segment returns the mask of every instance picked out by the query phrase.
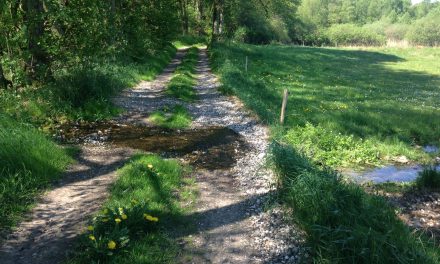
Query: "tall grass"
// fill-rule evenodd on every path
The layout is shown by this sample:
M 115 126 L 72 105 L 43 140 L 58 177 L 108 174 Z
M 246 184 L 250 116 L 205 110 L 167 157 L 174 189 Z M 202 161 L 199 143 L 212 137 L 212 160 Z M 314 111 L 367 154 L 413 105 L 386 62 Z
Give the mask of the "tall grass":
M 192 46 L 187 52 L 181 64 L 176 70 L 172 78 L 167 87 L 166 93 L 169 95 L 188 102 L 197 99 L 197 94 L 194 89 L 195 84 L 196 86 L 195 70 L 198 60 L 198 48 Z
M 362 188 L 352 183 L 345 182 L 337 173 L 330 169 L 324 169 L 313 164 L 304 156 L 288 145 L 274 144 L 272 149 L 274 165 L 279 176 L 279 183 L 281 196 L 286 205 L 293 208 L 292 217 L 307 233 L 308 242 L 313 254 L 315 263 L 438 263 L 440 259 L 440 254 L 438 246 L 413 233 L 397 217 L 393 209 L 383 198 L 365 193 Z
M 41 133 L 30 126 L 24 125 L 17 122 L 0 114 L 0 218 L 0 229 L 5 230 L 16 224 L 22 214 L 31 207 L 35 200 L 35 196 L 48 186 L 51 182 L 59 177 L 68 164 L 72 161 L 69 155 L 69 150 L 64 149 L 56 145 L 48 139 Z
M 416 186 L 420 188 L 435 189 L 440 190 L 440 171 L 436 170 L 438 169 L 434 167 L 428 167 L 430 168 L 425 168 L 419 175 L 416 180 Z

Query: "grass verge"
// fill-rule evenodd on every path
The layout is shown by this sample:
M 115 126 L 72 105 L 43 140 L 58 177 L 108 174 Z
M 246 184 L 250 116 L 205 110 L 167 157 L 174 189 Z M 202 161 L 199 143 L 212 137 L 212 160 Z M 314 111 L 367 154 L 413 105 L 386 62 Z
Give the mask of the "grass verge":
M 198 48 L 194 47 L 190 47 L 181 64 L 179 65 L 167 87 L 166 93 L 169 95 L 187 102 L 193 101 L 197 99 L 197 94 L 193 87 L 196 85 L 195 68 L 198 61 Z
M 171 129 L 188 128 L 191 124 L 192 120 L 191 116 L 187 110 L 181 105 L 176 105 L 171 108 L 167 107 L 164 107 L 160 110 L 155 111 L 149 116 L 149 120 L 154 124 L 158 126 L 167 128 Z
M 44 135 L 30 126 L 21 124 L 1 114 L 0 115 L 0 207 L 0 230 L 7 231 L 19 221 L 21 217 L 33 204 L 37 195 L 59 177 L 69 163 L 72 162 L 71 156 L 73 150 L 59 147 L 52 142 Z
M 298 153 L 292 146 L 286 145 L 274 144 L 272 149 L 274 165 L 279 176 L 280 190 L 282 199 L 288 207 L 294 208 L 292 217 L 307 233 L 307 240 L 313 254 L 313 262 L 318 263 L 440 263 L 440 254 L 438 246 L 424 237 L 411 232 L 409 228 L 397 218 L 395 211 L 382 197 L 368 194 L 359 186 L 352 183 L 344 182 L 340 176 L 330 169 L 324 169 L 311 163 L 308 158 Z
M 194 192 L 184 186 L 190 186 L 195 182 L 191 179 L 184 178 L 187 168 L 183 167 L 175 160 L 165 160 L 155 155 L 144 155 L 140 154 L 134 156 L 129 163 L 119 170 L 119 177 L 112 187 L 110 193 L 110 197 L 103 209 L 94 219 L 87 232 L 80 240 L 79 250 L 68 263 L 174 263 L 179 250 L 178 246 L 171 236 L 172 229 L 179 225 L 186 229 L 191 228 L 190 223 L 182 223 L 182 217 L 189 208 L 182 208 L 182 200 L 191 201 L 194 197 Z

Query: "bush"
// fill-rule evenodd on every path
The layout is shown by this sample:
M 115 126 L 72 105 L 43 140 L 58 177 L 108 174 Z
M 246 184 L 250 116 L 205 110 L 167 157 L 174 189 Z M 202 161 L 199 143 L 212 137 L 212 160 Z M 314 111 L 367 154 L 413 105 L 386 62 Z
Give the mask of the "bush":
M 432 46 L 440 46 L 440 7 L 439 9 L 434 10 L 429 14 L 427 16 L 416 21 L 416 23 L 412 26 L 407 35 L 408 40 L 413 44 L 419 45 Z
M 434 167 L 430 167 L 426 168 L 421 172 L 416 180 L 416 183 L 417 187 L 422 188 L 436 189 L 440 189 L 440 171 L 439 171 Z
M 386 41 L 384 37 L 378 34 L 353 24 L 337 24 L 339 25 L 334 25 L 327 29 L 326 34 L 331 43 L 336 46 L 380 46 L 384 45 Z

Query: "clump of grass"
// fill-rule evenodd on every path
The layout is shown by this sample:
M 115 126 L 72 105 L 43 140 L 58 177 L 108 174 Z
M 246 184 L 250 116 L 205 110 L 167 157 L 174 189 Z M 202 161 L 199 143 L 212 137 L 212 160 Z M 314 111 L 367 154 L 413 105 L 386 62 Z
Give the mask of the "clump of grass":
M 162 109 L 154 112 L 150 115 L 149 120 L 154 124 L 158 126 L 173 129 L 186 128 L 190 126 L 192 119 L 186 108 L 181 105 L 176 105 L 171 108 L 165 107 Z
M 440 256 L 437 246 L 411 232 L 407 226 L 397 218 L 393 208 L 381 197 L 368 194 L 355 184 L 344 182 L 338 174 L 330 169 L 323 169 L 310 162 L 305 156 L 298 153 L 291 146 L 278 144 L 274 144 L 272 148 L 274 166 L 279 176 L 281 196 L 287 206 L 293 208 L 292 218 L 307 232 L 307 238 L 316 263 L 438 263 Z
M 93 262 L 104 263 L 173 263 L 179 251 L 178 245 L 169 237 L 173 227 L 177 225 L 182 225 L 186 228 L 191 228 L 189 223 L 182 223 L 181 219 L 187 209 L 181 206 L 182 196 L 176 195 L 177 192 L 182 192 L 191 181 L 184 178 L 187 168 L 181 166 L 176 160 L 165 160 L 156 155 L 148 155 L 138 154 L 133 157 L 130 162 L 118 171 L 119 177 L 110 189 L 110 198 L 105 204 L 103 210 L 95 217 L 89 230 L 80 241 L 79 249 L 68 263 L 89 263 Z M 191 201 L 194 197 L 186 193 L 185 198 Z M 112 240 L 115 244 L 109 246 Z
M 13 120 L 0 114 L 0 209 L 0 229 L 8 229 L 17 223 L 23 213 L 27 211 L 33 204 L 37 195 L 41 193 L 50 183 L 58 178 L 66 167 L 72 160 L 68 149 L 64 149 L 56 145 L 48 139 L 41 133 L 29 125 L 20 124 Z
M 436 189 L 440 189 L 440 171 L 436 170 L 438 169 L 434 167 L 430 167 L 426 168 L 421 172 L 416 180 L 416 186 L 420 188 Z
M 192 46 L 187 52 L 182 62 L 176 70 L 173 77 L 169 83 L 166 91 L 168 95 L 169 95 L 187 102 L 193 101 L 197 99 L 197 94 L 193 87 L 196 85 L 195 70 L 198 60 L 198 49 Z

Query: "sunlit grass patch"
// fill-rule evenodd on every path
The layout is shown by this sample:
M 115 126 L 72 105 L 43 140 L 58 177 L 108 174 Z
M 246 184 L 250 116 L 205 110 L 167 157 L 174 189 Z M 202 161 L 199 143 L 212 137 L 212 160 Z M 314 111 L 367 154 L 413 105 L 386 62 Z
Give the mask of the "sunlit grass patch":
M 181 206 L 183 200 L 192 202 L 196 195 L 190 188 L 192 181 L 183 177 L 188 173 L 188 168 L 181 166 L 176 160 L 166 160 L 154 155 L 144 155 L 140 154 L 134 156 L 131 161 L 118 171 L 118 178 L 111 188 L 109 200 L 105 204 L 102 211 L 95 217 L 80 241 L 79 250 L 69 262 L 74 263 L 102 262 L 109 263 L 174 263 L 179 251 L 176 241 L 171 238 L 172 230 L 177 226 L 182 226 L 186 229 L 192 228 L 191 223 L 183 223 L 182 218 L 189 209 Z
M 172 129 L 185 128 L 190 127 L 192 119 L 188 111 L 181 105 L 176 105 L 171 108 L 166 106 L 161 109 L 154 112 L 149 116 L 149 121 L 158 126 Z
M 188 102 L 197 99 L 197 94 L 193 87 L 196 85 L 195 68 L 198 61 L 198 49 L 192 46 L 187 52 L 181 64 L 176 70 L 173 77 L 169 83 L 168 82 L 166 93 L 169 95 Z

